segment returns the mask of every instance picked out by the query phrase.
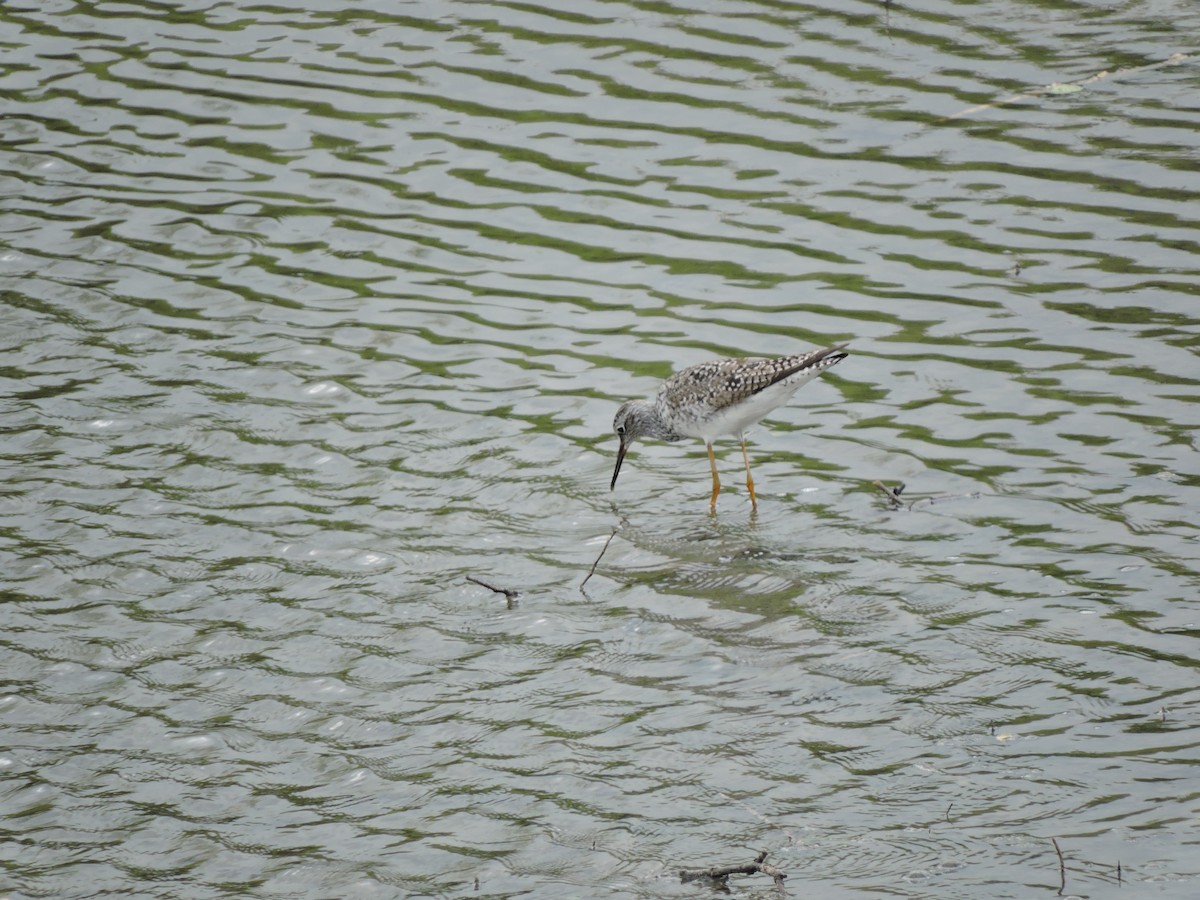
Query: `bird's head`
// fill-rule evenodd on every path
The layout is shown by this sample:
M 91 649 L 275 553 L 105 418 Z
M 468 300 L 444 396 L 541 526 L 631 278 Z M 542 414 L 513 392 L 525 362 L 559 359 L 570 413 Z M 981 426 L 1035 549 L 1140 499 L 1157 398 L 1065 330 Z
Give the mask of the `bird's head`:
M 656 430 L 655 424 L 657 420 L 654 408 L 650 402 L 645 400 L 632 400 L 625 403 L 618 409 L 613 422 L 613 429 L 620 442 L 610 490 L 614 489 L 620 469 L 629 447 L 636 438 L 654 434 Z

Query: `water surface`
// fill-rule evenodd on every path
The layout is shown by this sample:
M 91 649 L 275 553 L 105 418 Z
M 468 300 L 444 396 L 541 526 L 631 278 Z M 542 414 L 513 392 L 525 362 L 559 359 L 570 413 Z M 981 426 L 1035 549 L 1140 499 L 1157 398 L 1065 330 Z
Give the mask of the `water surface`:
M 4 897 L 695 897 L 709 889 L 678 883 L 677 870 L 747 862 L 766 849 L 793 896 L 1018 897 L 1046 895 L 1192 897 L 1197 893 L 1197 564 L 1199 74 L 1192 4 L 994 3 L 645 3 L 113 4 L 64 2 L 5 4 L 0 243 L 4 456 L 0 693 Z M 749 435 L 760 508 L 752 515 L 734 438 L 718 447 L 725 490 L 712 517 L 703 444 L 636 445 L 611 493 L 614 409 L 685 365 L 722 355 L 784 355 L 847 341 L 853 354 Z M 777 896 L 760 874 L 730 881 L 737 896 Z M 907 486 L 892 503 L 872 482 Z M 513 603 L 467 577 L 519 593 Z

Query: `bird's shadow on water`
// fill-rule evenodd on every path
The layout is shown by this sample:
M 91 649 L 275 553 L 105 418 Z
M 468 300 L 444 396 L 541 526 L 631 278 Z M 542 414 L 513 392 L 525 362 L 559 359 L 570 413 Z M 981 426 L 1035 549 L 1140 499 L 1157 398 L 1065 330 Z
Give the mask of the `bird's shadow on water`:
M 670 491 L 666 497 L 632 502 L 609 500 L 614 523 L 612 534 L 597 560 L 596 571 L 605 572 L 603 557 L 610 543 L 622 541 L 634 547 L 642 557 L 641 570 L 661 568 L 668 577 L 676 578 L 680 567 L 726 567 L 746 563 L 765 565 L 796 561 L 806 532 L 822 527 L 823 519 L 818 510 L 819 504 L 799 504 L 792 498 L 761 497 L 755 509 L 745 495 L 723 492 L 715 511 L 711 510 L 705 497 L 681 499 L 678 491 Z M 829 496 L 826 504 L 840 502 Z
M 741 615 L 776 617 L 791 615 L 799 605 L 847 591 L 847 577 L 859 560 L 839 541 L 832 545 L 815 538 L 816 532 L 830 525 L 821 509 L 838 504 L 831 491 L 820 502 L 798 503 L 793 498 L 760 498 L 757 514 L 743 495 L 710 516 L 706 498 L 670 501 L 670 509 L 638 501 L 628 506 L 613 502 L 614 524 L 610 534 L 598 536 L 597 548 L 587 565 L 595 568 L 580 572 L 582 595 L 590 601 L 620 598 L 650 615 L 669 618 Z

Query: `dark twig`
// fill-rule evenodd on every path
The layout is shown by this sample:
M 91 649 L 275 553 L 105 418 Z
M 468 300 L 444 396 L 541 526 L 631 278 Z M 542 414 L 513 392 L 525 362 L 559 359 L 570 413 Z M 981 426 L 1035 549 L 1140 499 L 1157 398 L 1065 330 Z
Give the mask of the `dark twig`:
M 1060 871 L 1060 887 L 1057 893 L 1060 895 L 1064 892 L 1066 879 L 1065 868 L 1065 861 L 1056 839 L 1052 837 L 1052 842 L 1058 856 Z
M 600 561 L 613 539 L 617 533 L 617 529 L 614 528 L 587 574 L 578 587 L 582 592 L 585 585 L 595 572 Z
M 772 865 L 765 862 L 768 852 L 762 850 L 753 862 L 737 865 L 717 866 L 705 869 L 680 870 L 679 874 L 682 882 L 685 883 L 705 878 L 725 882 L 730 874 L 745 874 L 750 875 L 760 873 L 765 874 L 773 878 L 777 886 L 782 890 L 784 880 L 788 876 L 783 871 Z
M 466 580 L 495 592 L 505 595 L 509 609 L 514 607 L 516 599 L 519 594 L 518 591 L 493 585 L 480 579 L 467 575 Z

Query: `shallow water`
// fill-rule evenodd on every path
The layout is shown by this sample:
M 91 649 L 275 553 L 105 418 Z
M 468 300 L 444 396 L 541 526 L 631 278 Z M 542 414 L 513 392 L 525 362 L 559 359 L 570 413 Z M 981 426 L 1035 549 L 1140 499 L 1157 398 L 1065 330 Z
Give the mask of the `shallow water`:
M 678 883 L 678 869 L 744 863 L 766 849 L 794 896 L 1017 897 L 1048 895 L 1192 897 L 1197 893 L 1198 454 L 1199 49 L 1188 0 L 1130 4 L 643 3 L 612 2 L 384 4 L 6 4 L 0 278 L 4 431 L 1 808 L 3 897 L 694 897 L 710 890 Z M 725 490 L 712 517 L 703 444 L 636 444 L 612 493 L 613 411 L 683 366 L 721 355 L 783 355 L 846 340 L 853 354 L 749 435 L 760 508 L 751 514 L 735 439 L 717 447 Z M 735 896 L 778 896 L 767 876 L 733 876 Z M 872 482 L 907 486 L 892 504 Z M 513 603 L 467 577 L 519 592 Z

